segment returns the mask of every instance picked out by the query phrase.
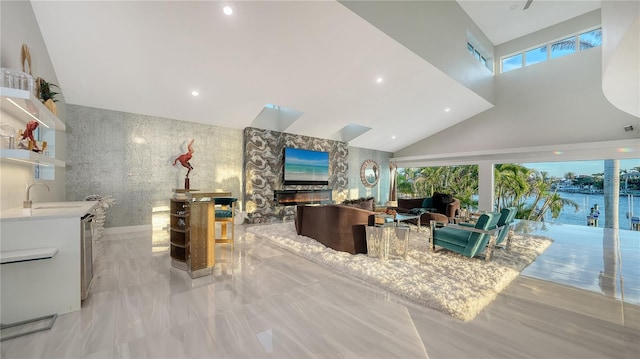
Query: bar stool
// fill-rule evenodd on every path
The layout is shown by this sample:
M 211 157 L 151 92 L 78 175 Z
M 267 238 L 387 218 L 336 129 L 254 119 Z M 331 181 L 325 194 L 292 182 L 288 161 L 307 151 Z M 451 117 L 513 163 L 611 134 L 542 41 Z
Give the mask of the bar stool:
M 214 198 L 215 204 L 215 224 L 221 223 L 221 230 L 220 237 L 218 237 L 216 232 L 215 239 L 215 244 L 231 244 L 233 250 L 234 246 L 234 221 L 235 203 L 237 202 L 237 198 L 227 197 L 218 197 Z M 229 233 L 228 226 L 230 225 L 231 229 Z

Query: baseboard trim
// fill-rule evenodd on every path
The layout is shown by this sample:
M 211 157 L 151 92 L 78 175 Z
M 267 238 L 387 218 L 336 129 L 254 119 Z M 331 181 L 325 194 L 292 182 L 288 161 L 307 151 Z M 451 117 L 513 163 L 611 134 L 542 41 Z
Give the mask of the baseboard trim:
M 105 228 L 104 230 L 104 234 L 115 234 L 124 233 L 135 232 L 152 231 L 152 226 L 153 225 L 150 224 L 146 225 L 139 225 L 129 226 L 113 227 Z

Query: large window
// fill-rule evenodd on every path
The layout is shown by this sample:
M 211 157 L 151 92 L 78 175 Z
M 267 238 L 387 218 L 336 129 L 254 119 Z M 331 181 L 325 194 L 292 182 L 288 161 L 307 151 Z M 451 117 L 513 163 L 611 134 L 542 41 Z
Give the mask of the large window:
M 545 61 L 551 59 L 560 57 L 602 45 L 602 31 L 600 27 L 593 29 L 587 30 L 573 35 L 528 49 L 512 54 L 505 56 L 501 58 L 501 72 L 506 72 Z

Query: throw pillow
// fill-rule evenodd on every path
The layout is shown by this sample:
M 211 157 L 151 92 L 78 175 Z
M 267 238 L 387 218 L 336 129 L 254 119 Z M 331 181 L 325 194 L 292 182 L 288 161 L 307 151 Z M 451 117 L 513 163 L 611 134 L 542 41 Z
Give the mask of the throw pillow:
M 357 204 L 357 207 L 370 211 L 374 211 L 374 207 L 373 200 L 364 200 L 366 201 L 362 201 Z
M 432 196 L 432 203 L 434 208 L 439 208 L 442 204 L 441 197 L 442 199 L 442 194 L 437 192 L 434 192 Z
M 370 197 L 366 198 L 362 198 L 351 200 L 345 200 L 342 205 L 345 205 L 363 209 L 370 211 L 374 211 L 375 209 L 375 204 L 374 199 L 373 197 Z
M 455 200 L 451 195 L 447 194 L 443 194 L 441 200 L 443 204 L 449 204 L 454 202 Z
M 446 214 L 446 209 L 448 204 L 454 202 L 454 200 L 452 196 L 448 194 L 444 194 L 436 192 L 434 192 L 433 197 L 432 195 L 434 208 L 436 208 L 438 212 L 442 214 Z
M 423 208 L 433 208 L 433 199 L 430 197 L 428 197 L 424 199 L 421 206 Z

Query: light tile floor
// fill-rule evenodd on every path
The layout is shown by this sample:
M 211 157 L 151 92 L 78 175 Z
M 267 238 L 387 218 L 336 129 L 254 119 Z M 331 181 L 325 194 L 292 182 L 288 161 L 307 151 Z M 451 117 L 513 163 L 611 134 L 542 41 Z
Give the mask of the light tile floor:
M 107 234 L 100 242 L 91 292 L 81 311 L 60 315 L 52 330 L 0 343 L 3 358 L 427 358 L 636 358 L 640 353 L 640 232 L 621 231 L 617 234 L 594 228 L 521 222 L 516 230 L 553 237 L 554 243 L 473 321 L 464 323 L 439 312 L 410 303 L 369 285 L 356 282 L 274 246 L 269 241 L 244 232 L 245 226 L 237 226 L 235 252 L 218 246 L 218 262 L 212 276 L 191 280 L 186 273 L 171 267 L 168 255 L 168 234 L 164 231 L 144 231 Z

